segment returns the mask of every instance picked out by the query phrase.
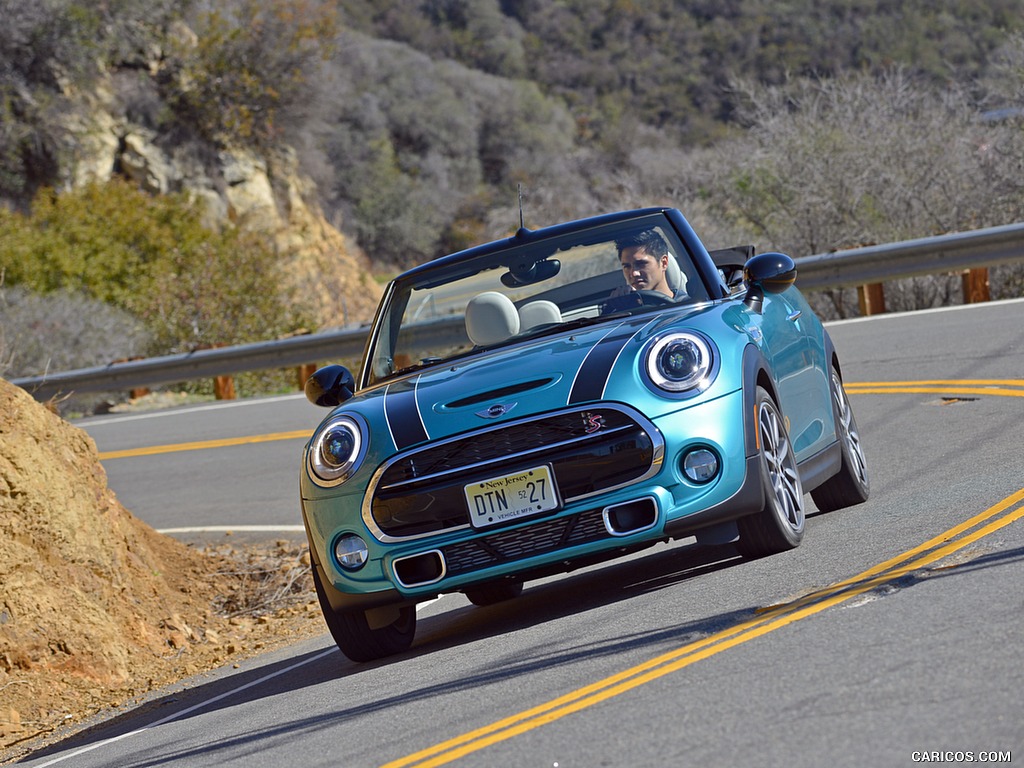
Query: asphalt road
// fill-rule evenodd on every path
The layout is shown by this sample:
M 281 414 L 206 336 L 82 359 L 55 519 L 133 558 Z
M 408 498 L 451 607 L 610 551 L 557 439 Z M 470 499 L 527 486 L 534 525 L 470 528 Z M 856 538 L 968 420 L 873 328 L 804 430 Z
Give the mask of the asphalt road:
M 728 547 L 702 550 L 677 544 L 528 586 L 520 600 L 475 609 L 460 595 L 447 595 L 423 608 L 413 650 L 390 661 L 359 666 L 343 659 L 326 635 L 189 682 L 28 758 L 27 764 L 133 768 L 148 766 L 533 766 L 555 768 L 606 766 L 898 766 L 1024 761 L 1024 591 L 1024 440 L 1024 301 L 830 325 L 868 454 L 872 499 L 857 508 L 809 516 L 805 543 L 796 551 L 756 561 L 740 561 Z M 321 413 L 298 396 L 129 417 L 107 417 L 80 422 L 98 442 L 112 487 L 135 515 L 178 536 L 284 535 L 300 523 L 296 497 L 301 438 L 287 435 L 312 428 Z M 117 458 L 117 452 L 177 444 L 172 452 Z

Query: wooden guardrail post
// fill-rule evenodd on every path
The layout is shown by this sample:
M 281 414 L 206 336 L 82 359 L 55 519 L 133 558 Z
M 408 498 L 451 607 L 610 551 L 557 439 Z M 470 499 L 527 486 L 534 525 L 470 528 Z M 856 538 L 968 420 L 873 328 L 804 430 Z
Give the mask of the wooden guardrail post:
M 857 287 L 860 312 L 862 316 L 865 316 L 886 313 L 883 285 L 881 283 L 872 283 L 874 284 L 862 285 Z
M 214 392 L 216 400 L 231 400 L 236 399 L 236 393 L 233 376 L 229 375 L 223 375 L 214 377 Z
M 134 387 L 129 390 L 129 398 L 134 400 L 148 395 L 151 391 L 149 387 L 139 386 L 141 387 Z M 112 361 L 111 365 L 117 365 L 123 363 L 136 361 L 146 359 L 142 356 L 133 356 L 126 358 L 122 358 Z
M 990 292 L 989 271 L 987 267 L 966 269 L 962 274 L 963 300 L 965 304 L 986 302 L 990 301 Z
M 317 363 L 309 363 L 297 366 L 297 378 L 298 388 L 302 391 L 305 387 L 305 383 L 317 370 Z
M 233 400 L 237 398 L 234 379 L 230 373 L 223 375 L 216 375 L 213 380 L 215 400 Z M 228 345 L 223 344 L 214 344 L 210 345 L 202 345 L 197 349 L 219 349 Z

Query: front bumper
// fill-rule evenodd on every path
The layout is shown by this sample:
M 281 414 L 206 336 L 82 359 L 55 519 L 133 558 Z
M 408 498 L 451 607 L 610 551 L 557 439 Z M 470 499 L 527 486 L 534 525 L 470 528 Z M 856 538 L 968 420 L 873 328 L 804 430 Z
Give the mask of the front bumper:
M 334 602 L 359 607 L 405 600 L 425 599 L 445 591 L 455 591 L 505 577 L 525 580 L 614 558 L 670 538 L 681 538 L 756 511 L 764 504 L 756 456 L 746 457 L 741 391 L 663 416 L 652 422 L 665 448 L 656 471 L 629 485 L 573 501 L 555 513 L 492 529 L 461 528 L 396 540 L 372 530 L 365 520 L 366 500 L 357 495 L 302 501 L 315 560 L 321 565 L 325 585 L 333 585 Z M 720 456 L 722 471 L 713 482 L 699 486 L 686 480 L 679 466 L 682 454 L 695 445 L 710 447 Z M 330 550 L 337 535 L 355 532 L 366 539 L 371 558 L 359 572 L 345 572 L 334 561 Z

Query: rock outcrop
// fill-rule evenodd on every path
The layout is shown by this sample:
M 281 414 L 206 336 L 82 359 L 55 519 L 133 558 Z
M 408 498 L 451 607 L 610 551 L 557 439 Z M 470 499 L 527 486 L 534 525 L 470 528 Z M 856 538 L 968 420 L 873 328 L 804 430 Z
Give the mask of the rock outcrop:
M 67 128 L 74 141 L 70 164 L 65 173 L 66 183 L 72 186 L 94 181 L 105 181 L 115 174 L 125 175 L 151 194 L 184 192 L 204 202 L 206 224 L 211 227 L 237 226 L 265 233 L 273 242 L 322 327 L 342 326 L 370 321 L 380 295 L 380 288 L 370 275 L 371 264 L 351 240 L 326 220 L 317 202 L 315 184 L 301 173 L 295 152 L 284 146 L 264 156 L 245 148 L 218 149 L 187 142 L 173 145 L 154 131 L 131 123 L 118 109 L 110 91 L 102 87 L 88 99 L 88 106 L 72 118 Z
M 125 509 L 110 489 L 91 437 L 34 401 L 24 390 L 0 380 L 0 570 L 0 763 L 7 763 L 6 749 L 124 702 L 175 681 L 324 629 L 308 575 L 308 554 L 289 550 L 272 559 L 275 570 L 286 571 L 292 594 L 288 603 L 264 609 L 258 617 L 236 608 L 258 581 L 271 572 L 265 564 L 246 575 L 247 566 L 233 553 L 200 551 L 153 530 Z

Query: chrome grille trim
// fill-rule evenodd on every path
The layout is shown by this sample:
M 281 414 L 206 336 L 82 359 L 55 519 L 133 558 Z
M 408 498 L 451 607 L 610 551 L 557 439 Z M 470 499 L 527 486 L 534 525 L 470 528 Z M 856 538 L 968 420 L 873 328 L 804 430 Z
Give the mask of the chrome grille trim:
M 500 457 L 463 465 L 457 468 L 420 476 L 412 479 L 375 487 L 374 491 L 394 491 L 408 485 L 412 485 L 439 480 L 468 471 L 481 471 L 492 465 L 523 459 L 529 459 L 535 455 L 585 441 L 605 438 L 632 429 L 634 425 L 626 425 L 605 431 L 548 444 L 535 448 L 505 455 Z M 385 465 L 385 471 L 398 459 L 403 457 L 396 457 Z
M 457 542 L 397 559 L 396 564 L 402 560 L 437 553 L 443 564 L 444 572 L 440 578 L 413 584 L 397 580 L 401 587 L 416 588 L 437 583 L 447 578 L 461 576 L 494 567 L 516 563 L 531 558 L 601 541 L 610 543 L 654 529 L 661 517 L 657 499 L 651 495 L 615 505 L 620 506 L 646 501 L 650 503 L 653 515 L 652 524 L 627 532 L 617 533 L 609 523 L 608 514 L 611 507 L 587 509 L 566 517 L 542 520 L 521 527 L 495 531 L 483 536 Z
M 563 498 L 563 508 L 571 504 L 597 495 L 606 494 L 647 480 L 660 472 L 664 461 L 665 441 L 657 427 L 644 415 L 630 406 L 618 403 L 600 401 L 577 405 L 504 422 L 429 443 L 395 454 L 377 468 L 370 480 L 362 500 L 361 515 L 364 523 L 371 534 L 381 543 L 394 543 L 407 542 L 460 532 L 472 528 L 469 523 L 437 530 L 403 536 L 394 536 L 383 531 L 373 518 L 372 505 L 378 490 L 392 489 L 410 482 L 422 482 L 423 478 L 380 486 L 381 477 L 395 464 L 419 453 L 486 435 L 490 433 L 561 417 L 567 414 L 581 414 L 588 411 L 605 410 L 619 412 L 645 432 L 652 443 L 651 464 L 645 473 L 625 483 L 602 488 L 596 491 Z M 447 477 L 494 463 L 507 463 L 510 458 L 520 458 L 520 454 L 530 456 L 536 453 L 540 456 L 547 451 L 579 441 L 588 436 L 576 436 L 568 440 L 562 440 L 513 455 L 509 454 L 438 473 L 432 475 L 438 477 Z M 595 433 L 594 438 L 612 436 L 622 430 L 629 430 L 629 425 Z

